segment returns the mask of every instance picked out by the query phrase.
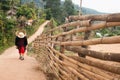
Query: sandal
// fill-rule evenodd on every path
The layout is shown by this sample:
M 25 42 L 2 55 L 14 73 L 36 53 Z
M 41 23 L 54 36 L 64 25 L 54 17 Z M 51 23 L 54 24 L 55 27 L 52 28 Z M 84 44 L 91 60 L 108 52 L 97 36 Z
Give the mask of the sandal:
M 20 60 L 24 60 L 24 57 L 21 57 Z

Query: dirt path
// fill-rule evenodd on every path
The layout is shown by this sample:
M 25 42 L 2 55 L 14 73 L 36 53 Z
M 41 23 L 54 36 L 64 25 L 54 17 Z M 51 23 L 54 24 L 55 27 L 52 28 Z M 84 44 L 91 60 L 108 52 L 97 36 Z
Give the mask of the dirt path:
M 45 75 L 39 70 L 36 69 L 39 67 L 39 66 L 36 60 L 33 58 L 26 55 L 25 54 L 25 59 L 26 60 L 22 61 L 18 59 L 19 55 L 17 49 L 16 50 L 15 46 L 12 47 L 8 49 L 1 55 L 0 56 L 0 80 L 46 80 Z M 42 24 L 36 33 L 28 39 L 28 42 L 31 43 L 36 37 L 42 33 L 44 27 L 48 22 L 47 20 L 46 22 Z

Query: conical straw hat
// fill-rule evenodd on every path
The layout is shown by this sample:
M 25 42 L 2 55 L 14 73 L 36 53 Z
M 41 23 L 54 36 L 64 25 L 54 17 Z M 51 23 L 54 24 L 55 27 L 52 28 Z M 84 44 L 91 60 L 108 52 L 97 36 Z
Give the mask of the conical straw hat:
M 17 36 L 20 38 L 24 38 L 26 35 L 25 31 L 17 31 L 16 33 L 16 37 Z

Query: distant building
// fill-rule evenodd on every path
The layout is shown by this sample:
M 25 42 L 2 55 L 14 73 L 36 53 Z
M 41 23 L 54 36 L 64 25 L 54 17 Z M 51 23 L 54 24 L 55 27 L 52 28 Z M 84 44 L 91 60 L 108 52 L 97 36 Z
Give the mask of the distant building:
M 32 25 L 34 20 L 32 19 L 30 19 L 26 21 L 26 25 L 32 26 L 30 25 Z

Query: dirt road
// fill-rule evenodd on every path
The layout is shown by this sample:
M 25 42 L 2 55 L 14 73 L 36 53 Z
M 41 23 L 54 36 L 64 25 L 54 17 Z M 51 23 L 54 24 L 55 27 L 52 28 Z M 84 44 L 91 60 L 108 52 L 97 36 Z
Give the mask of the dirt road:
M 0 80 L 46 80 L 44 73 L 41 72 L 43 71 L 37 70 L 39 66 L 39 65 L 36 60 L 32 57 L 30 57 L 26 55 L 25 56 L 25 60 L 22 61 L 18 59 L 19 57 L 19 55 L 17 49 L 16 50 L 15 46 L 12 47 L 8 49 L 1 55 L 0 56 Z M 36 37 L 42 33 L 44 27 L 48 22 L 47 20 L 46 22 L 42 24 L 36 33 L 28 39 L 28 42 L 31 43 Z

